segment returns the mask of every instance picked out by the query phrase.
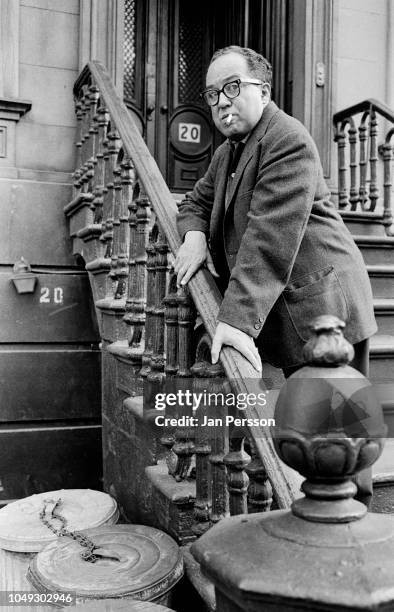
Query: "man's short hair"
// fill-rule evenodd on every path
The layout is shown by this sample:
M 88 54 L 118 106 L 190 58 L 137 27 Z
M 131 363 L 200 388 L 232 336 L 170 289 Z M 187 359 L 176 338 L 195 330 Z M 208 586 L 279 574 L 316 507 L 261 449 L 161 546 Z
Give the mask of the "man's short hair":
M 210 61 L 210 65 L 217 59 L 222 56 L 229 53 L 236 53 L 245 58 L 251 75 L 264 82 L 271 84 L 272 76 L 272 67 L 268 60 L 252 49 L 235 45 L 231 45 L 215 51 Z

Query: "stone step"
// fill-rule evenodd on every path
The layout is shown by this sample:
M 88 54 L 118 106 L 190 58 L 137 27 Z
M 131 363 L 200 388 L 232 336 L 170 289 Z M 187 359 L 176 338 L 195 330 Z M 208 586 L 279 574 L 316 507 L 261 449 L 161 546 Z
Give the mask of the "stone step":
M 394 437 L 394 335 L 375 334 L 370 340 L 370 374 L 369 379 L 375 386 L 378 396 L 383 408 L 385 421 L 388 427 L 388 438 Z
M 103 430 L 103 446 L 105 450 L 104 463 L 104 484 L 105 490 L 117 499 L 123 519 L 127 522 L 146 524 L 152 524 L 152 511 L 150 506 L 152 493 L 150 483 L 146 481 L 145 468 L 149 465 L 156 464 L 158 456 L 163 452 L 163 448 L 152 431 L 151 424 L 144 419 L 142 396 L 129 397 L 123 401 L 116 398 L 106 398 L 102 416 Z M 113 380 L 117 379 L 116 369 L 112 369 Z
M 372 470 L 373 474 L 373 479 L 374 485 L 381 485 L 389 483 L 394 484 L 394 438 L 387 437 L 382 454 L 373 466 Z
M 390 335 L 394 337 L 394 298 L 374 298 L 373 302 L 375 315 L 378 326 L 378 333 L 384 335 Z
M 394 381 L 394 336 L 390 335 L 375 334 L 370 341 L 370 379 L 375 382 L 382 381 Z
M 387 513 L 394 513 L 394 438 L 387 438 L 385 444 L 382 454 L 378 461 L 374 464 L 372 469 L 373 473 L 374 492 L 373 497 L 371 510 L 374 512 Z
M 145 477 L 148 483 L 147 487 L 150 492 L 149 506 L 150 508 L 149 525 L 156 527 L 169 533 L 178 543 L 183 545 L 193 541 L 196 537 L 192 530 L 193 517 L 196 489 L 196 480 L 188 478 L 178 483 L 174 477 L 168 474 L 168 468 L 165 460 L 159 460 L 156 466 L 148 466 L 145 470 Z
M 388 354 L 394 356 L 394 336 L 390 335 L 383 335 L 377 333 L 371 337 L 370 342 L 370 351 L 373 355 L 384 354 Z
M 374 297 L 377 298 L 394 298 L 394 264 L 370 264 L 366 266 L 370 279 Z
M 394 379 L 386 381 L 375 381 L 371 379 L 372 384 L 374 384 L 375 390 L 381 404 L 383 410 L 385 422 L 388 427 L 387 438 L 394 438 Z M 392 464 L 394 469 L 394 452 Z
M 371 512 L 381 513 L 385 513 L 394 514 L 394 477 L 392 482 L 374 483 L 372 501 L 370 509 Z
M 355 235 L 353 237 L 355 241 L 362 253 L 364 260 L 367 265 L 388 265 L 392 264 L 394 256 L 393 250 L 394 248 L 394 237 Z
M 370 236 L 372 235 L 385 237 L 385 232 L 384 226 L 382 223 L 382 214 L 374 212 L 342 211 L 339 212 L 349 230 L 351 233 L 357 235 Z

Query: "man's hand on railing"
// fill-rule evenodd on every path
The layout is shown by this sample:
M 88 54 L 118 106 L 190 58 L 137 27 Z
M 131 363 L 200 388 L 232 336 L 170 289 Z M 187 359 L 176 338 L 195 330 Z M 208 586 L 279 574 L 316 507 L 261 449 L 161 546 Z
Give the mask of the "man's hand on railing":
M 178 287 L 186 285 L 195 272 L 205 263 L 208 269 L 214 277 L 218 277 L 212 261 L 211 255 L 208 248 L 205 234 L 200 231 L 188 231 L 185 236 L 184 242 L 179 249 L 174 264 L 174 271 L 177 275 L 177 283 Z
M 253 366 L 261 375 L 262 371 L 262 366 L 261 359 L 256 346 L 254 343 L 253 338 L 244 332 L 226 323 L 219 321 L 216 328 L 212 343 L 211 351 L 212 363 L 216 363 L 223 345 L 231 346 L 239 351 Z

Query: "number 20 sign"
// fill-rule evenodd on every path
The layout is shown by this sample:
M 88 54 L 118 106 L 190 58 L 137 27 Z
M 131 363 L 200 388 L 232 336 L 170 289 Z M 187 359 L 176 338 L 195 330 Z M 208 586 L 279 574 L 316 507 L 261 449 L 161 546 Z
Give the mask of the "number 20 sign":
M 41 287 L 40 303 L 46 303 L 48 304 L 53 303 L 58 304 L 62 304 L 64 300 L 63 287 L 54 287 L 52 291 L 47 287 Z
M 192 123 L 179 123 L 178 128 L 178 140 L 182 142 L 199 143 L 201 138 L 201 125 Z

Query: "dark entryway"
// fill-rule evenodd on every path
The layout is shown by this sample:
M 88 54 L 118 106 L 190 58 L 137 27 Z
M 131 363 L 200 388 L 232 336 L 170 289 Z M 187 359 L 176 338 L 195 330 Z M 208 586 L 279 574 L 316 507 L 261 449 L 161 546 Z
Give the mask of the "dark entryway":
M 285 110 L 291 112 L 291 86 L 292 82 L 289 39 L 292 29 L 292 14 L 289 0 L 200 0 L 196 3 L 179 0 L 125 0 L 124 65 L 124 99 L 137 120 L 148 144 L 171 190 L 178 193 L 188 190 L 205 171 L 214 150 L 222 139 L 211 123 L 209 110 L 199 98 L 199 92 L 205 87 L 205 73 L 210 57 L 215 49 L 232 44 L 251 47 L 265 55 L 272 62 L 274 71 L 273 98 Z

